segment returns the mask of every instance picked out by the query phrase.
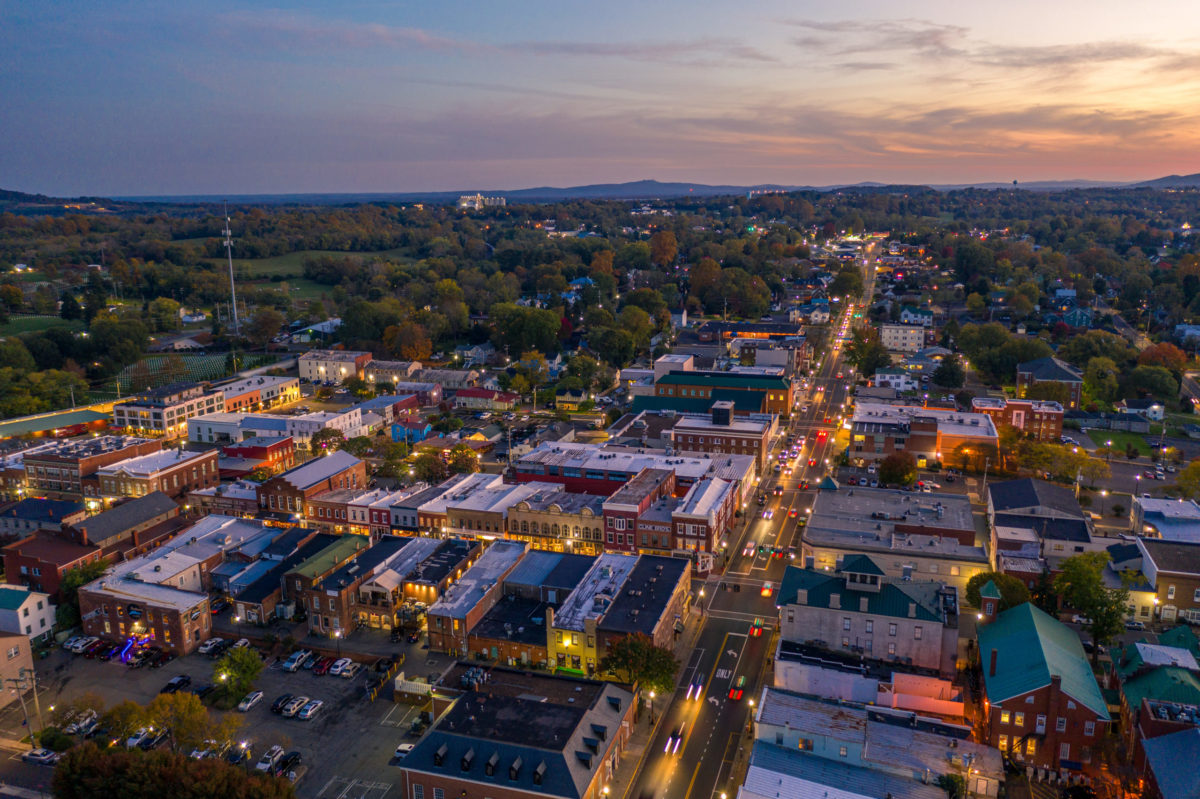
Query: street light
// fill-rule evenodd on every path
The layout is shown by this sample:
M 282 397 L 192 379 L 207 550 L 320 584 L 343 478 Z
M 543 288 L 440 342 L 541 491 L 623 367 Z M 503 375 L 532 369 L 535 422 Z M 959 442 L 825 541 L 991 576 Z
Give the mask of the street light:
M 338 629 L 333 633 L 337 643 L 337 656 L 340 660 L 341 657 L 340 652 L 340 643 L 342 635 L 342 630 Z
M 651 690 L 650 693 L 650 717 L 649 722 L 653 727 L 654 721 L 654 700 L 656 695 L 655 691 Z

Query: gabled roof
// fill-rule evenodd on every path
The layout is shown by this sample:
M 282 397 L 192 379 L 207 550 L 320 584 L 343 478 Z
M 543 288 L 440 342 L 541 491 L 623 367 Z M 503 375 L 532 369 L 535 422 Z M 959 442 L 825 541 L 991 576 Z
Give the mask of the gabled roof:
M 1063 691 L 1105 720 L 1109 719 L 1106 703 L 1097 684 L 1079 638 L 1075 632 L 1031 603 L 1025 603 L 1002 613 L 992 622 L 978 628 L 978 640 L 987 697 L 994 704 L 1035 691 L 1050 684 L 1052 675 L 1060 676 Z M 990 674 L 991 650 L 997 651 L 996 674 Z
M 1170 646 L 1188 650 L 1200 660 L 1200 640 L 1188 625 L 1180 625 L 1172 629 L 1158 635 L 1158 644 L 1165 646 Z
M 1030 374 L 1035 381 L 1047 381 L 1081 383 L 1083 379 L 1082 372 L 1072 365 L 1054 357 L 1045 357 L 1022 363 L 1017 365 L 1017 374 Z
M 144 496 L 124 502 L 102 513 L 78 523 L 73 527 L 86 532 L 89 543 L 103 546 L 105 542 L 126 532 L 137 525 L 142 524 L 161 515 L 179 510 L 178 504 L 162 491 L 156 491 Z
M 9 585 L 0 586 L 0 610 L 17 611 L 28 600 L 32 592 L 28 588 Z
M 870 556 L 861 554 L 855 554 L 844 557 L 839 571 L 844 572 L 851 572 L 861 574 L 874 575 L 882 577 L 886 574 Z
M 1032 478 L 1024 478 L 1015 480 L 989 483 L 988 490 L 992 508 L 997 513 L 1009 510 L 1040 506 L 1082 518 L 1083 514 L 1073 492 L 1068 488 Z
M 1200 680 L 1195 673 L 1177 666 L 1167 666 L 1150 670 L 1143 674 L 1128 679 L 1121 687 L 1128 705 L 1133 708 L 1140 707 L 1143 699 L 1163 701 L 1191 705 L 1200 705 Z
M 352 467 L 361 460 L 343 450 L 336 450 L 327 455 L 314 458 L 307 462 L 282 473 L 273 479 L 281 479 L 298 489 L 304 489 L 323 481 Z

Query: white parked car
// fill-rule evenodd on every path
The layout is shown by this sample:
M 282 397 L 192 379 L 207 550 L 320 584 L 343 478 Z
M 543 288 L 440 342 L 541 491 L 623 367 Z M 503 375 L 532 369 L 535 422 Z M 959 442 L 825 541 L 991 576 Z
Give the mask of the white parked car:
M 333 663 L 329 671 L 330 676 L 336 676 L 341 675 L 344 670 L 353 662 L 351 658 L 345 657 L 337 660 Z
M 411 743 L 402 743 L 395 749 L 395 758 L 405 758 L 415 747 L 415 745 Z
M 253 707 L 261 701 L 264 695 L 261 690 L 257 690 L 248 694 L 239 704 L 237 709 L 242 712 L 247 712 Z
M 262 754 L 254 767 L 258 771 L 274 773 L 277 765 L 284 753 L 282 747 L 275 745 Z
M 197 652 L 201 654 L 209 654 L 214 648 L 222 643 L 223 639 L 219 638 L 211 638 L 206 640 L 197 648 Z
M 298 712 L 307 704 L 311 701 L 309 697 L 305 696 L 301 696 L 293 699 L 284 706 L 281 712 L 282 717 L 290 718 L 295 717 Z

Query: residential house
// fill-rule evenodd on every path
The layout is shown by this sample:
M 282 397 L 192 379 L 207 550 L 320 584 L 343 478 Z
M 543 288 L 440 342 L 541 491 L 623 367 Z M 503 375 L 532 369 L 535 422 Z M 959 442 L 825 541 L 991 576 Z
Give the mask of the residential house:
M 0 584 L 0 633 L 25 635 L 34 643 L 47 643 L 51 641 L 56 623 L 56 607 L 52 602 L 49 594 L 32 590 L 26 586 L 7 584 Z
M 1081 406 L 1083 378 L 1082 371 L 1074 366 L 1054 357 L 1046 357 L 1018 364 L 1016 374 L 1017 397 L 1023 399 L 1029 397 L 1031 389 L 1043 385 L 1061 385 L 1065 394 L 1065 406 L 1070 409 L 1077 409 Z
M 1163 623 L 1172 623 L 1181 620 L 1191 623 L 1200 623 L 1200 544 L 1140 537 L 1135 540 L 1142 554 L 1142 572 L 1154 590 L 1158 616 Z

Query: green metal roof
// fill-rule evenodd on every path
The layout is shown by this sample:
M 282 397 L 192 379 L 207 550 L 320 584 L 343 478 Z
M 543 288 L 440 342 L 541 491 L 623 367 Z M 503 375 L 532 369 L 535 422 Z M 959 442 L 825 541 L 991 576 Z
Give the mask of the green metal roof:
M 862 554 L 844 556 L 840 571 L 845 572 L 852 572 L 860 574 L 874 575 L 883 577 L 885 573 L 870 556 Z
M 980 598 L 989 598 L 998 600 L 1002 599 L 1001 593 L 995 584 L 993 580 L 989 580 L 980 590 Z
M 634 397 L 633 408 L 634 413 L 645 411 L 671 410 L 681 413 L 709 414 L 714 402 L 724 400 L 733 401 L 735 412 L 758 413 L 762 408 L 761 393 L 753 392 L 717 389 L 710 398 L 699 398 L 639 395 Z
M 1188 625 L 1180 625 L 1159 635 L 1157 641 L 1160 645 L 1171 646 L 1188 650 L 1200 660 L 1200 640 Z
M 19 609 L 28 598 L 31 592 L 27 589 L 19 588 L 0 588 L 0 610 L 5 610 L 14 611 Z
M 109 419 L 111 415 L 87 409 L 82 409 L 53 414 L 48 414 L 16 419 L 0 423 L 0 438 L 7 438 L 43 432 L 65 427 L 89 423 Z
M 1059 675 L 1064 692 L 1093 711 L 1102 719 L 1109 719 L 1107 708 L 1079 638 L 1073 630 L 1028 602 L 999 614 L 995 621 L 979 627 L 977 633 L 986 691 L 989 700 L 996 703 L 1037 690 L 1050 684 L 1052 675 Z M 990 650 L 998 650 L 996 675 L 989 674 Z
M 346 534 L 330 545 L 289 571 L 289 574 L 297 574 L 308 579 L 314 579 L 341 564 L 359 551 L 366 548 L 370 542 L 367 536 L 355 534 Z
M 941 623 L 943 619 L 938 598 L 939 584 L 926 581 L 904 582 L 883 582 L 879 591 L 860 591 L 849 585 L 843 574 L 789 566 L 781 583 L 777 598 L 777 606 L 800 604 L 808 607 L 829 608 L 831 595 L 838 594 L 840 608 L 850 611 L 862 612 L 883 617 L 909 618 L 909 605 L 916 603 L 916 619 Z M 807 592 L 805 602 L 796 602 L 799 589 Z M 861 597 L 867 597 L 867 610 L 861 610 Z
M 1174 666 L 1165 666 L 1150 671 L 1126 681 L 1123 686 L 1123 691 L 1130 708 L 1140 707 L 1143 698 L 1192 705 L 1200 705 L 1200 679 L 1194 674 L 1186 669 Z
M 765 377 L 754 375 L 722 374 L 715 374 L 708 372 L 699 372 L 695 373 L 679 372 L 665 375 L 657 381 L 656 385 L 707 385 L 717 387 L 734 387 L 744 389 L 779 390 L 788 390 L 791 381 L 783 377 Z

